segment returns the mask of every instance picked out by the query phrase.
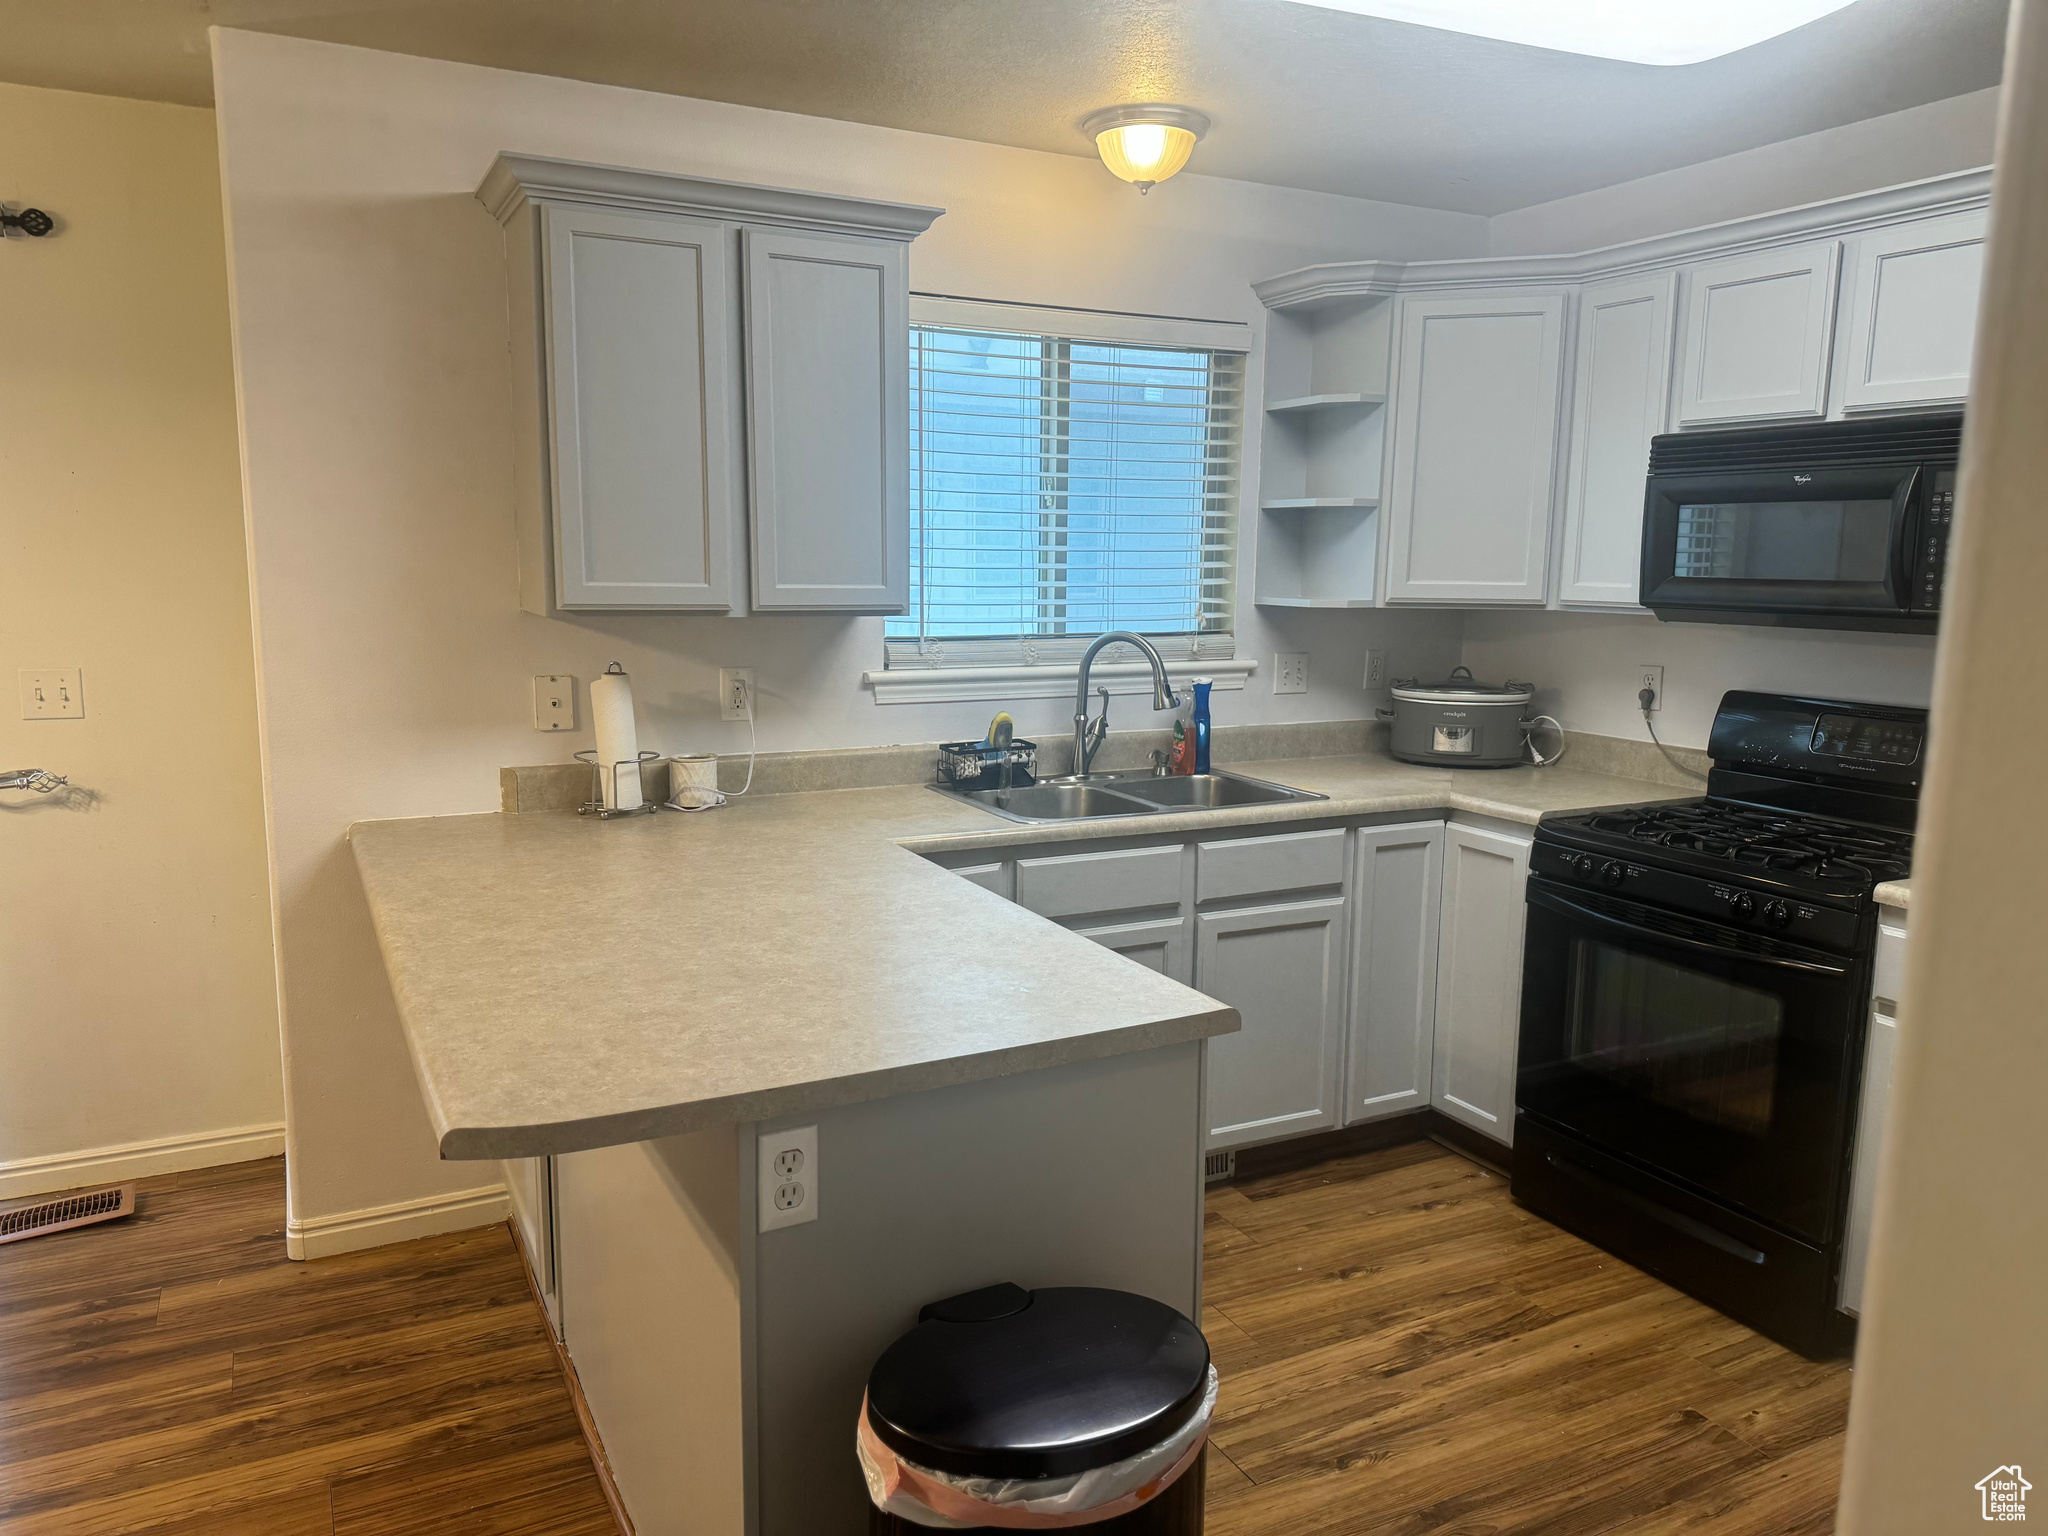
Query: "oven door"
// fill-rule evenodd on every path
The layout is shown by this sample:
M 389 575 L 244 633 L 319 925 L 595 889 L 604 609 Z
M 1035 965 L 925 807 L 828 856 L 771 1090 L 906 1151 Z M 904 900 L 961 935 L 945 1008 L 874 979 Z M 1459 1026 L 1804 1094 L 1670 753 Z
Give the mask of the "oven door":
M 1911 556 L 1922 513 L 1922 470 L 1916 465 L 1892 465 L 1861 468 L 1659 475 L 1648 480 L 1640 602 L 1654 610 L 1832 615 L 1899 615 L 1914 607 Z
M 1517 1107 L 1556 1128 L 1819 1245 L 1831 1240 L 1844 1155 L 1848 1090 L 1859 1040 L 1861 969 L 1851 961 L 1687 918 L 1663 927 L 1656 914 L 1616 899 L 1530 879 Z

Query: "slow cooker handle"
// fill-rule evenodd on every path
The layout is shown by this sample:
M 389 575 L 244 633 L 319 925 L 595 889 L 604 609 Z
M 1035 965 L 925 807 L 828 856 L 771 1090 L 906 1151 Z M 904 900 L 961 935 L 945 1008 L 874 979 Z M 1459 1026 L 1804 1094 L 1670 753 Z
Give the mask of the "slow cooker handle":
M 1533 765 L 1541 767 L 1554 765 L 1561 760 L 1567 751 L 1564 729 L 1556 719 L 1547 715 L 1526 717 L 1520 722 L 1525 734 L 1525 743 L 1528 748 Z M 1538 728 L 1546 725 L 1558 733 L 1560 740 L 1558 751 L 1546 758 L 1542 755 L 1535 742 L 1535 733 Z

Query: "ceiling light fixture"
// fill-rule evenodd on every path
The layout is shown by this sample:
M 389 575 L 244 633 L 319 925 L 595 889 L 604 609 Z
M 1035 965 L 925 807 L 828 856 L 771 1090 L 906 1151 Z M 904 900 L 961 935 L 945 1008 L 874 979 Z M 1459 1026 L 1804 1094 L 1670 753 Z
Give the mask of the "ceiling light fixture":
M 1675 66 L 1701 62 L 1756 45 L 1845 8 L 1854 0 L 1547 0 L 1537 5 L 1525 0 L 1299 0 L 1320 7 L 1560 51 L 1650 65 Z
M 1184 168 L 1196 144 L 1211 126 L 1208 117 L 1195 109 L 1171 104 L 1147 103 L 1109 107 L 1090 114 L 1081 124 L 1082 132 L 1092 139 L 1105 166 L 1116 176 L 1135 185 L 1142 194 Z

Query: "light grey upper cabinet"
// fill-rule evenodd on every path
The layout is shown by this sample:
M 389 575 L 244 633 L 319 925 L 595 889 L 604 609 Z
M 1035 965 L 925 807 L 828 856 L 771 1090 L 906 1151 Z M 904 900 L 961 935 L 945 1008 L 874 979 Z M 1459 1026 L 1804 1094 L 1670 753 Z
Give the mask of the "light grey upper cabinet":
M 1406 298 L 1402 302 L 1390 481 L 1388 602 L 1540 604 L 1545 598 L 1556 451 L 1565 299 L 1561 294 L 1513 290 L 1490 295 Z
M 1845 412 L 1962 404 L 1967 396 L 1988 222 L 1984 211 L 1974 211 L 1867 232 L 1855 242 L 1850 278 L 1841 405 Z
M 515 401 L 515 458 L 522 606 L 535 613 L 624 610 L 727 612 L 766 611 L 890 612 L 905 606 L 908 583 L 908 245 L 942 210 L 502 153 L 476 195 L 506 229 Z
M 854 612 L 901 611 L 908 599 L 908 371 L 907 250 L 900 244 L 748 228 L 744 233 L 754 599 L 756 608 Z
M 733 550 L 740 472 L 730 430 L 737 372 L 726 301 L 730 283 L 727 227 L 719 223 L 673 214 L 544 205 L 540 210 L 545 284 L 546 383 L 555 588 L 562 609 L 729 609 L 733 596 Z
M 1578 310 L 1575 377 L 1571 401 L 1571 439 L 1558 599 L 1563 603 L 1628 607 L 1638 605 L 1641 525 L 1650 439 L 1663 429 L 1668 409 L 1674 317 L 1675 273 L 1591 283 L 1582 292 Z
M 1352 895 L 1352 946 L 1344 1123 L 1351 1124 L 1424 1108 L 1430 1102 L 1445 824 L 1434 821 L 1362 828 L 1357 832 Z
M 1841 242 L 1829 239 L 1702 263 L 1687 270 L 1676 417 L 1680 426 L 1823 417 Z
M 1447 827 L 1438 969 L 1432 1103 L 1438 1110 L 1499 1141 L 1512 1143 L 1514 1084 L 1519 1028 L 1526 886 L 1531 840 L 1455 823 Z

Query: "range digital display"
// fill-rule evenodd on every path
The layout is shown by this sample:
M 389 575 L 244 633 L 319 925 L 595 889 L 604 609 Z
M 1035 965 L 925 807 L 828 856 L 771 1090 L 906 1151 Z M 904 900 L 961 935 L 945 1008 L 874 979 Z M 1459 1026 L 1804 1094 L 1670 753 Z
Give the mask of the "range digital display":
M 1908 766 L 1917 762 L 1923 744 L 1925 728 L 1922 724 L 1836 714 L 1824 714 L 1819 718 L 1811 739 L 1810 750 L 1816 754 Z

